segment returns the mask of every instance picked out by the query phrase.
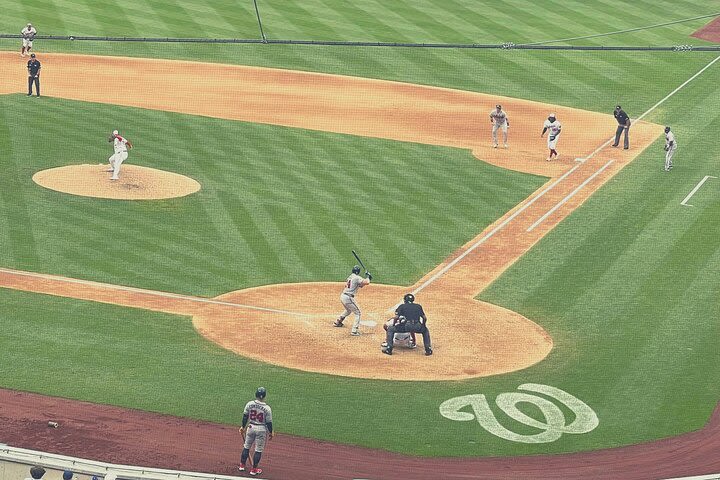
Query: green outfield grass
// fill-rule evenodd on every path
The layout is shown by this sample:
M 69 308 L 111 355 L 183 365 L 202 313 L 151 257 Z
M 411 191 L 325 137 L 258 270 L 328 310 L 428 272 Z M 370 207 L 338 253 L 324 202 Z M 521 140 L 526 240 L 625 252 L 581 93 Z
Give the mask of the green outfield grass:
M 544 183 L 546 179 L 512 172 L 477 161 L 469 151 L 319 132 L 77 102 L 15 95 L 0 97 L 0 144 L 13 154 L 0 160 L 0 187 L 4 201 L 0 205 L 0 264 L 9 267 L 182 293 L 211 296 L 246 287 L 287 282 L 343 280 L 352 264 L 351 248 L 361 250 L 380 283 L 410 284 Z M 135 143 L 129 162 L 180 173 L 200 181 L 203 190 L 186 198 L 152 202 L 118 201 L 78 197 L 40 188 L 30 178 L 39 170 L 70 164 L 106 162 L 112 151 L 104 137 L 117 126 Z M 27 116 L 35 119 L 30 126 L 15 120 Z
M 657 142 L 544 239 L 479 297 L 526 314 L 552 333 L 556 347 L 542 363 L 513 374 L 459 382 L 397 383 L 339 378 L 288 370 L 234 356 L 199 337 L 186 318 L 0 289 L 1 386 L 237 424 L 241 399 L 262 383 L 268 387 L 279 431 L 421 455 L 512 455 L 587 450 L 651 440 L 700 428 L 720 397 L 720 356 L 717 352 L 720 253 L 715 236 L 720 226 L 720 180 L 711 180 L 685 208 L 678 204 L 704 175 L 720 176 L 720 66 L 719 62 L 648 117 L 651 122 L 672 124 L 680 144 L 672 174 L 662 172 L 662 141 Z M 536 188 L 544 179 L 500 170 L 473 159 L 467 151 L 51 99 L 29 99 L 15 95 L 0 98 L 0 265 L 184 293 L 213 295 L 248 286 L 288 281 L 335 280 L 346 274 L 348 250 L 361 244 L 381 282 L 410 283 Z M 432 49 L 56 42 L 36 42 L 37 50 L 157 57 L 258 65 L 375 77 L 500 94 L 609 113 L 618 102 L 635 118 L 713 59 L 715 54 L 685 53 L 437 50 Z M 542 2 L 411 1 L 259 1 L 269 38 L 437 42 L 528 42 L 605 32 L 709 13 L 690 2 Z M 254 37 L 258 35 L 251 3 L 130 1 L 114 7 L 58 0 L 8 5 L 0 19 L 0 31 L 17 32 L 29 19 L 45 34 L 211 37 Z M 560 387 L 588 403 L 599 414 L 600 426 L 588 435 L 566 435 L 554 443 L 534 445 L 512 443 L 490 435 L 475 422 L 452 422 L 438 415 L 438 404 L 452 397 L 483 392 L 491 398 L 528 381 Z M 186 174 L 203 183 L 203 191 L 187 198 L 156 202 L 121 202 L 74 197 L 38 188 L 29 179 L 36 170 L 70 163 L 103 162 L 109 153 L 103 137 L 119 124 L 139 146 L 129 161 Z M 576 43 L 592 45 L 704 43 L 689 36 L 704 20 Z M 413 415 L 396 416 L 389 405 L 403 405 Z M 517 431 L 534 432 L 503 417 L 504 424 Z M 0 49 L 16 49 L 18 41 L 2 40 Z

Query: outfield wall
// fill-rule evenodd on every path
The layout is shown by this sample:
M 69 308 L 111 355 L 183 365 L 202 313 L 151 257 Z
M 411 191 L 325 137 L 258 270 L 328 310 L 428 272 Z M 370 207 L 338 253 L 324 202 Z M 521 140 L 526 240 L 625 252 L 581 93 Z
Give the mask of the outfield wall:
M 131 466 L 113 464 L 13 447 L 0 444 L 0 480 L 21 480 L 30 477 L 29 472 L 30 468 L 35 465 L 43 467 L 46 471 L 43 480 L 62 480 L 64 471 L 69 470 L 74 472 L 73 480 L 90 480 L 93 476 L 104 477 L 110 473 L 115 473 L 121 480 L 232 480 L 239 477 L 226 476 Z

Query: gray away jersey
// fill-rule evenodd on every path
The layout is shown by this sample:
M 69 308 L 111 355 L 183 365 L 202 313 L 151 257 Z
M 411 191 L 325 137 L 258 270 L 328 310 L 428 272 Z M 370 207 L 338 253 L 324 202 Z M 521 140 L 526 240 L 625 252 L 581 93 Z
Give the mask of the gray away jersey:
M 345 288 L 343 291 L 344 294 L 355 295 L 360 287 L 364 279 L 358 275 L 353 273 L 348 277 L 346 281 Z
M 248 414 L 248 423 L 254 425 L 261 426 L 265 426 L 267 423 L 272 422 L 272 415 L 270 406 L 263 402 L 256 400 L 252 400 L 245 405 L 244 414 Z

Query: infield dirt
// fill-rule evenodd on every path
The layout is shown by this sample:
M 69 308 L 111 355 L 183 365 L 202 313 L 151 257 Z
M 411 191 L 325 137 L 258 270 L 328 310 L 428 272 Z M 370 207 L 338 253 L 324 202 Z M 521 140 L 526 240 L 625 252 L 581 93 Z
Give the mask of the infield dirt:
M 616 127 L 613 116 L 555 105 L 449 89 L 362 78 L 264 68 L 136 58 L 83 56 L 62 54 L 39 54 L 43 67 L 43 87 L 47 96 L 318 130 L 469 149 L 479 159 L 501 167 L 550 177 L 548 183 L 457 251 L 413 286 L 370 285 L 357 298 L 366 318 L 377 325 L 362 327 L 363 337 L 350 337 L 347 329 L 332 328 L 332 321 L 342 309 L 339 299 L 342 283 L 307 283 L 259 287 L 221 295 L 214 304 L 196 298 L 132 289 L 119 291 L 116 286 L 46 276 L 39 278 L 4 269 L 0 272 L 0 286 L 193 316 L 194 325 L 203 336 L 240 355 L 295 369 L 353 377 L 404 380 L 448 380 L 493 375 L 525 368 L 542 360 L 552 350 L 552 339 L 540 326 L 519 314 L 473 298 L 548 232 L 662 133 L 662 127 L 642 121 L 632 126 L 630 151 L 602 147 Z M 381 325 L 405 292 L 423 290 L 417 297 L 429 314 L 435 356 L 422 357 L 422 349 L 397 352 L 392 358 L 379 353 L 384 337 Z M 8 52 L 0 54 L 0 93 L 21 93 L 26 80 L 23 60 Z M 511 123 L 509 149 L 491 147 L 489 111 L 499 102 L 507 112 Z M 539 137 L 543 122 L 552 111 L 564 125 L 559 147 L 562 159 L 547 163 L 545 141 Z M 262 343 L 253 341 L 260 334 L 265 339 Z

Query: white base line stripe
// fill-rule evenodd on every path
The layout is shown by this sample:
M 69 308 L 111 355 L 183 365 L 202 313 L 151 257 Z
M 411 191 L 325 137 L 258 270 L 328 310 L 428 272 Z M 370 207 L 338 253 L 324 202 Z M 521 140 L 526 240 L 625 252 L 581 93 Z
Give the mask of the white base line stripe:
M 97 282 L 70 278 L 38 273 L 18 271 L 4 268 L 0 268 L 0 272 L 11 275 L 28 277 L 81 285 L 140 294 L 165 298 L 170 298 L 192 302 L 233 307 L 296 316 L 307 317 L 312 315 L 302 313 L 234 303 L 211 299 L 157 291 L 148 290 L 132 287 L 108 284 Z
M 707 69 L 720 59 L 720 56 L 718 56 L 699 71 L 687 80 L 674 90 L 644 113 L 637 118 L 638 121 L 645 117 L 672 96 L 701 74 Z
M 667 480 L 720 480 L 720 473 L 716 474 L 713 474 L 697 476 L 681 477 L 674 478 L 670 479 L 664 479 Z
M 693 189 L 685 198 L 681 203 L 681 205 L 688 206 L 693 206 L 686 203 L 702 186 L 709 178 L 716 178 L 718 177 L 710 176 L 705 176 Z
M 637 122 L 645 117 L 670 98 L 711 66 L 720 59 L 719 55 L 696 73 L 654 105 L 636 119 Z M 585 158 L 585 160 L 589 159 L 608 146 L 614 139 L 612 138 L 606 142 Z M 556 210 L 559 205 L 557 205 L 547 213 L 528 229 L 527 232 L 531 231 L 545 218 L 554 211 Z M 562 204 L 567 200 L 563 199 Z
M 428 286 L 477 248 L 502 229 L 509 223 L 543 196 L 582 165 L 581 163 L 578 163 L 546 188 L 536 196 L 517 210 L 511 215 L 472 245 L 464 252 L 459 256 L 428 279 L 413 292 L 416 294 Z
M 413 293 L 418 293 L 435 281 L 466 256 L 504 227 L 518 215 L 548 191 L 563 180 L 579 166 L 583 163 L 579 163 L 555 182 L 533 199 L 522 207 L 473 245 L 461 255 L 436 273 L 417 288 Z M 718 56 L 699 71 L 637 118 L 638 121 L 646 116 L 689 83 L 696 78 L 717 61 L 720 60 L 720 56 Z M 585 158 L 585 160 L 589 159 L 608 146 L 614 140 L 612 138 L 606 142 Z
M 575 195 L 598 175 L 601 173 L 615 161 L 609 160 L 605 165 L 595 172 L 553 207 L 528 228 L 526 231 L 530 232 L 536 228 L 541 223 Z

